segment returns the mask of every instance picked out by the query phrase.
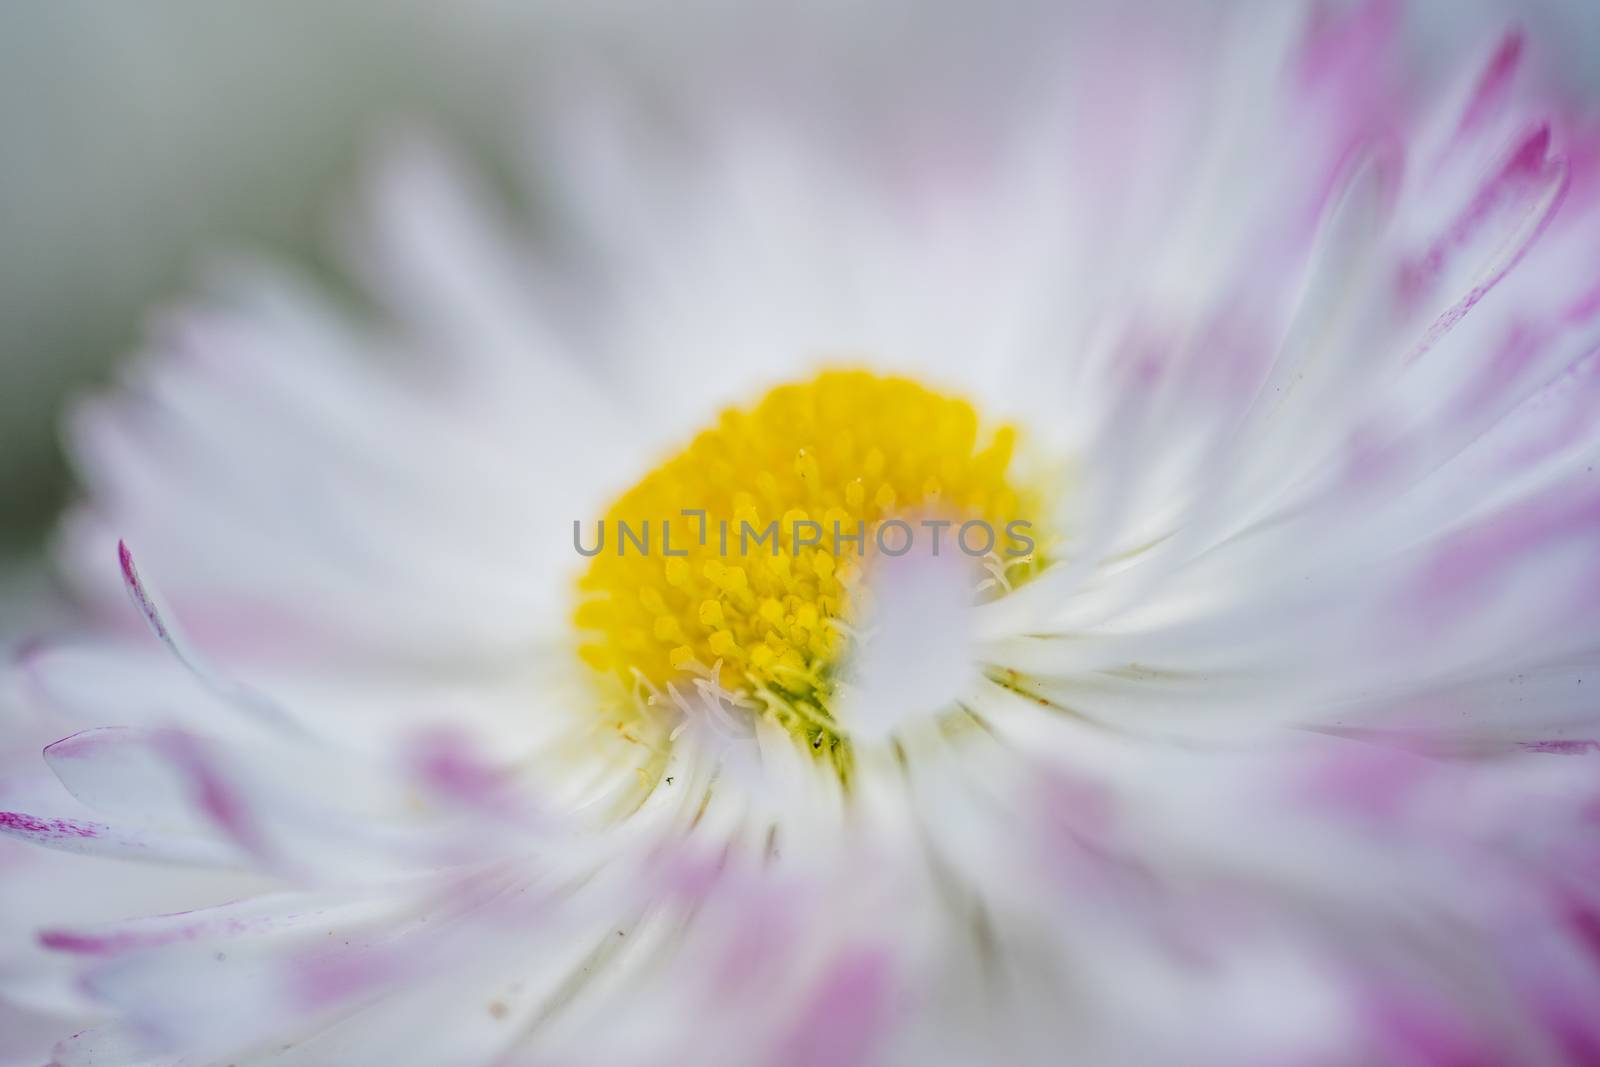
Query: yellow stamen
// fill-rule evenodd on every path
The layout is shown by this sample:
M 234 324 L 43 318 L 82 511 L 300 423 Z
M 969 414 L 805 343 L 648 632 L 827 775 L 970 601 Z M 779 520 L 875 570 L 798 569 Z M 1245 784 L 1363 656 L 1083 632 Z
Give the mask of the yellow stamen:
M 954 554 L 959 523 L 976 519 L 990 524 L 1003 546 L 1007 523 L 1037 519 L 1041 501 L 1007 480 L 1018 433 L 1007 424 L 985 432 L 971 403 L 929 390 L 914 381 L 857 371 L 828 371 L 808 382 L 771 389 L 753 408 L 724 410 L 716 424 L 639 480 L 603 517 L 604 546 L 581 577 L 575 623 L 584 636 L 579 652 L 585 662 L 632 692 L 640 679 L 660 689 L 699 671 L 772 714 L 816 750 L 839 745 L 831 720 L 832 673 L 847 645 L 845 628 L 884 520 L 934 516 L 953 520 L 943 532 L 943 550 Z M 886 542 L 898 549 L 904 536 L 886 530 Z M 644 529 L 647 551 L 637 544 Z

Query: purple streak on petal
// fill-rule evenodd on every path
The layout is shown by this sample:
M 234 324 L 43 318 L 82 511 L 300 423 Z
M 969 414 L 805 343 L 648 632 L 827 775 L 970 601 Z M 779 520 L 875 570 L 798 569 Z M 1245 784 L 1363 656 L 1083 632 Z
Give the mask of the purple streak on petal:
M 1482 1037 L 1458 1011 L 1436 997 L 1393 987 L 1390 983 L 1379 983 L 1367 994 L 1367 1012 L 1379 1047 L 1388 1053 L 1375 1062 L 1405 1063 L 1417 1067 L 1506 1067 L 1509 1062 L 1500 1052 L 1485 1045 Z
M 249 712 L 264 723 L 277 729 L 298 734 L 303 732 L 300 726 L 275 703 L 258 693 L 232 680 L 221 677 L 191 648 L 188 642 L 162 611 L 156 591 L 144 582 L 138 573 L 131 551 L 125 542 L 118 540 L 118 553 L 125 586 L 133 602 L 155 635 L 184 667 L 206 688 L 231 705 Z
M 1344 78 L 1367 69 L 1388 54 L 1397 38 L 1400 27 L 1400 8 L 1396 0 L 1367 0 L 1353 10 L 1338 13 L 1331 4 L 1319 3 L 1314 10 L 1301 59 L 1302 74 L 1308 82 L 1321 82 L 1331 78 Z
M 868 1063 L 889 1021 L 892 971 L 888 955 L 883 951 L 858 947 L 839 958 L 816 988 L 789 1033 L 781 1040 L 772 1062 L 778 1067 L 855 1067 Z
M 108 827 L 99 823 L 75 820 L 37 817 L 26 813 L 0 811 L 0 833 L 6 833 L 27 840 L 37 841 L 100 838 L 107 832 Z
M 1516 29 L 1506 33 L 1479 80 L 1461 120 L 1460 129 L 1463 133 L 1475 131 L 1506 101 L 1523 55 L 1525 42 L 1523 34 Z
M 1375 426 L 1360 426 L 1350 433 L 1344 445 L 1342 481 L 1345 486 L 1354 489 L 1383 485 L 1394 473 L 1405 469 L 1404 461 L 1408 455 L 1406 442 L 1388 439 Z
M 1580 898 L 1572 894 L 1565 899 L 1565 911 L 1566 919 L 1582 946 L 1600 963 L 1600 906 Z
M 45 930 L 40 932 L 37 939 L 39 944 L 46 949 L 78 955 L 111 955 L 162 943 L 131 932 L 120 932 L 100 934 L 87 933 L 65 930 Z
M 1593 1000 L 1578 1005 L 1571 1003 L 1567 998 L 1544 1003 L 1539 1010 L 1568 1056 L 1568 1062 L 1579 1067 L 1597 1067 L 1600 1063 L 1600 1024 L 1596 1024 Z
M 291 979 L 296 1002 L 310 1009 L 319 1009 L 348 1002 L 385 984 L 399 974 L 399 969 L 386 963 L 370 948 L 321 953 L 292 961 Z
M 1496 516 L 1445 541 L 1421 576 L 1415 592 L 1417 603 L 1434 622 L 1441 625 L 1458 616 L 1485 587 L 1504 578 L 1511 569 L 1541 549 L 1566 539 L 1585 538 L 1593 541 L 1600 532 L 1600 494 L 1577 495 L 1565 489 L 1510 508 Z
M 1118 810 L 1113 792 L 1101 783 L 1074 777 L 1056 769 L 1044 774 L 1031 809 L 1038 818 L 1027 831 L 1036 844 L 1034 850 L 1046 876 L 1077 892 L 1125 901 L 1146 900 L 1159 889 L 1160 877 L 1128 844 L 1127 835 L 1118 836 Z
M 80 758 L 91 755 L 98 749 L 113 742 L 120 743 L 128 738 L 136 736 L 136 730 L 125 726 L 109 726 L 86 729 L 69 735 L 45 746 L 43 753 L 47 763 L 54 759 L 67 759 Z
M 198 739 L 190 735 L 176 731 L 163 731 L 157 738 L 160 748 L 188 780 L 198 807 L 213 823 L 238 845 L 257 858 L 265 857 L 268 852 L 264 836 L 248 806 Z
M 722 886 L 729 871 L 729 846 L 712 852 L 689 841 L 675 840 L 664 843 L 653 851 L 646 864 L 645 877 L 666 896 L 689 905 L 701 904 Z
M 409 760 L 413 775 L 430 791 L 465 806 L 503 816 L 511 814 L 514 808 L 505 772 L 482 759 L 466 738 L 451 730 L 434 730 L 416 738 Z
M 1428 351 L 1516 267 L 1547 229 L 1570 186 L 1571 172 L 1564 157 L 1549 155 L 1551 136 L 1548 124 L 1541 124 L 1524 139 L 1494 178 L 1490 180 L 1461 215 L 1421 258 L 1401 266 L 1397 286 L 1402 303 L 1416 303 L 1432 286 L 1453 254 L 1474 239 L 1491 218 L 1511 205 L 1553 186 L 1553 190 L 1532 229 L 1523 235 L 1510 255 L 1497 265 L 1493 273 L 1473 286 L 1463 297 L 1437 317 L 1406 361 L 1413 362 Z
M 1529 988 L 1525 992 L 1534 1013 L 1565 1051 L 1571 1064 L 1593 1067 L 1600 1064 L 1600 1014 L 1593 1009 L 1600 990 L 1596 985 L 1593 968 L 1586 968 L 1578 975 L 1558 964 L 1524 979 Z
M 103 823 L 75 819 L 49 818 L 18 812 L 0 812 L 0 835 L 9 836 L 40 846 L 73 853 L 204 866 L 233 866 L 237 860 L 234 852 L 217 842 L 171 835 L 149 834 Z
M 1469 242 L 1497 211 L 1541 181 L 1548 179 L 1552 167 L 1565 165 L 1563 159 L 1549 157 L 1551 134 L 1548 123 L 1540 123 L 1522 140 L 1496 174 L 1485 184 L 1457 218 L 1433 243 L 1421 257 L 1408 263 L 1402 269 L 1401 294 L 1409 299 L 1420 296 L 1443 269 L 1450 254 Z
M 1600 740 L 1575 739 L 1571 740 L 1552 740 L 1521 742 L 1520 747 L 1530 752 L 1565 755 L 1577 755 L 1592 752 L 1600 752 Z
M 1114 825 L 1115 809 L 1113 794 L 1101 784 L 1073 777 L 1059 771 L 1051 771 L 1043 778 L 1039 810 L 1046 814 L 1057 830 L 1075 837 L 1101 837 L 1109 833 Z
M 110 749 L 112 758 L 130 751 L 150 754 L 177 774 L 178 781 L 187 791 L 189 804 L 248 853 L 262 859 L 266 854 L 265 840 L 242 797 L 227 778 L 227 774 L 200 739 L 176 729 L 139 729 L 127 727 L 103 727 L 82 731 L 55 742 L 44 749 L 45 760 L 68 790 L 93 806 L 104 804 L 90 796 L 81 796 L 80 789 L 97 769 L 93 763 L 75 767 L 72 760 L 94 760 L 98 749 Z
M 1578 298 L 1565 313 L 1564 317 L 1567 322 L 1576 325 L 1585 325 L 1600 312 L 1600 284 L 1596 284 Z
M 1600 998 L 1600 955 L 1600 929 L 1584 931 L 1581 924 L 1588 905 L 1564 886 L 1554 886 L 1549 901 L 1550 914 L 1541 914 L 1533 925 L 1519 916 L 1499 927 L 1500 959 L 1505 975 L 1543 1028 L 1566 1051 L 1570 1064 L 1600 1064 L 1600 1014 L 1592 1009 Z M 1572 939 L 1573 929 L 1563 929 L 1563 922 L 1570 923 L 1577 933 L 1576 943 Z
M 1436 769 L 1435 763 L 1423 754 L 1391 743 L 1361 743 L 1338 754 L 1314 771 L 1308 783 L 1307 798 L 1317 805 L 1326 804 L 1379 821 L 1390 819 L 1401 813 L 1419 788 Z
M 117 545 L 120 566 L 126 588 L 132 601 L 158 639 L 171 645 L 173 638 L 151 595 L 139 576 L 131 551 L 124 540 L 119 540 Z

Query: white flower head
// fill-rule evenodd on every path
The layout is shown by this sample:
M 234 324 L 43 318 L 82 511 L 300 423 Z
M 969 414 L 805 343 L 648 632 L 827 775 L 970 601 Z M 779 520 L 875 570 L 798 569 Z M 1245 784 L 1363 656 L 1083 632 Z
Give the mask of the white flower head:
M 16 848 L 0 997 L 30 1035 L 61 1019 L 56 1064 L 1388 1064 L 1591 1063 L 1600 1055 L 1600 749 L 1595 702 L 1600 592 L 1600 137 L 1576 107 L 1539 88 L 1514 34 L 1440 84 L 1408 76 L 1392 4 L 1302 8 L 1073 19 L 1041 30 L 1010 91 L 954 104 L 932 91 L 845 119 L 827 94 L 759 100 L 757 72 L 717 73 L 665 102 L 679 130 L 629 121 L 628 94 L 567 87 L 532 135 L 530 181 L 555 220 L 537 239 L 449 154 L 418 138 L 395 146 L 347 240 L 366 301 L 359 310 L 263 268 L 224 273 L 208 298 L 163 319 L 123 382 L 75 411 L 68 434 L 87 493 L 61 531 L 61 567 L 93 615 L 84 632 L 24 647 L 15 678 L 53 738 L 41 761 L 8 758 L 0 833 L 76 857 Z

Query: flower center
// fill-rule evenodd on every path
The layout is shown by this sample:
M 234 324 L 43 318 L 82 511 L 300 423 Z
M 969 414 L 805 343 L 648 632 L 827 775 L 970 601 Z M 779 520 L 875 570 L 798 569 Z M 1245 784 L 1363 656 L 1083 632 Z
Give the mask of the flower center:
M 830 370 L 807 382 L 773 388 L 751 409 L 727 409 L 685 449 L 669 457 L 617 500 L 597 526 L 574 532 L 580 551 L 593 557 L 581 578 L 576 616 L 582 660 L 638 697 L 698 678 L 712 681 L 745 706 L 767 712 L 818 751 L 840 743 L 831 707 L 836 668 L 849 645 L 852 614 L 864 594 L 860 579 L 877 553 L 900 555 L 912 550 L 972 555 L 988 568 L 992 589 L 1003 589 L 1038 566 L 1031 523 L 1040 502 L 1007 480 L 1018 432 L 1007 424 L 984 431 L 973 405 L 903 378 Z

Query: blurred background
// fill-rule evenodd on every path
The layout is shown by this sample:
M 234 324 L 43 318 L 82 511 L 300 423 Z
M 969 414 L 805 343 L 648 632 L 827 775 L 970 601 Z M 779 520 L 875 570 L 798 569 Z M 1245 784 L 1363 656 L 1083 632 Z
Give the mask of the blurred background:
M 0 5 L 0 453 L 0 637 L 16 623 L 19 603 L 48 601 L 50 585 L 38 565 L 40 543 L 72 488 L 55 433 L 63 403 L 74 391 L 104 378 L 116 359 L 134 349 L 149 310 L 182 293 L 200 265 L 214 253 L 249 248 L 331 275 L 321 233 L 376 134 L 398 119 L 427 124 L 495 166 L 533 74 L 581 48 L 588 60 L 666 70 L 695 53 L 681 45 L 708 34 L 737 46 L 740 32 L 760 33 L 766 7 L 742 5 L 736 18 L 717 4 L 658 6 L 553 0 L 456 0 L 448 5 L 412 0 L 273 1 L 143 0 L 138 4 L 26 1 Z M 1600 0 L 1422 0 L 1407 9 L 1419 61 L 1442 64 L 1497 22 L 1519 22 L 1534 33 L 1539 58 L 1569 81 L 1600 90 Z M 841 5 L 834 10 L 844 33 L 911 34 L 939 5 L 892 1 L 871 6 Z

